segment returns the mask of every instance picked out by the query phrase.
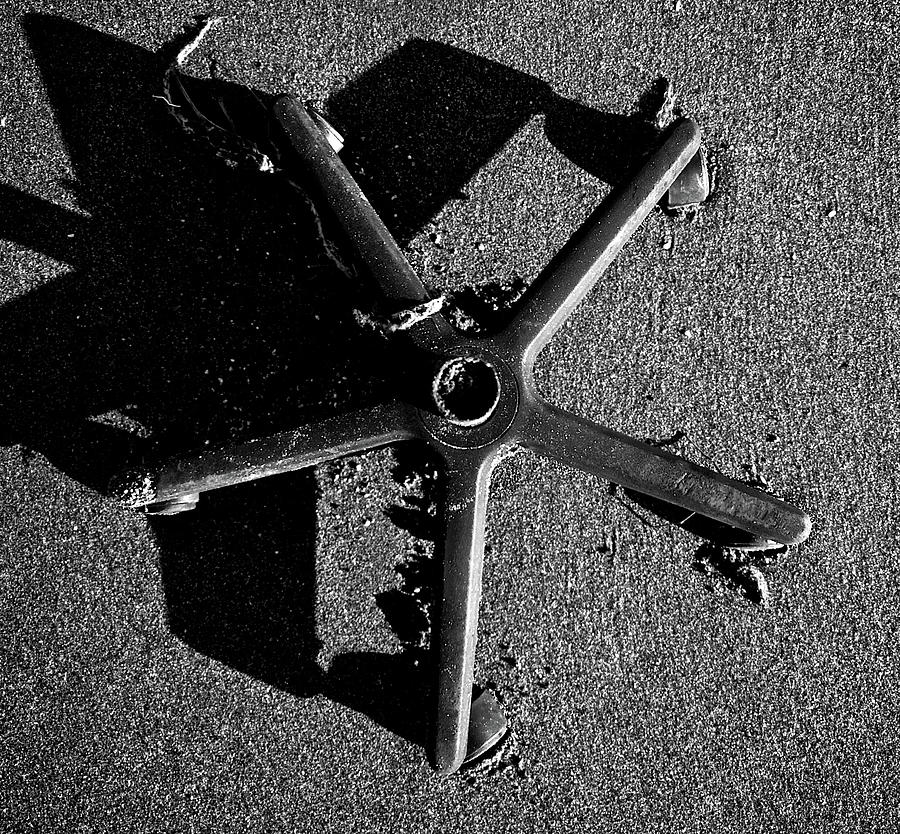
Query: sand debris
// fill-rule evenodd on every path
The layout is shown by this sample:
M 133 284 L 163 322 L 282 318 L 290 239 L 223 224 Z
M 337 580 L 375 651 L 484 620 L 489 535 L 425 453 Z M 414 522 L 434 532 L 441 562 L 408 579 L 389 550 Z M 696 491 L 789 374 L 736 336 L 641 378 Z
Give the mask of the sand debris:
M 527 762 L 521 757 L 519 740 L 514 730 L 509 730 L 499 743 L 489 754 L 465 766 L 460 772 L 470 786 L 476 787 L 489 779 L 500 777 L 511 777 L 515 779 L 528 779 L 528 773 Z
M 667 79 L 663 79 L 662 100 L 654 118 L 654 122 L 657 129 L 662 130 L 670 125 L 675 119 L 675 113 L 676 91 L 672 82 Z
M 718 581 L 720 590 L 727 590 L 752 602 L 763 607 L 768 607 L 771 600 L 771 594 L 766 576 L 761 569 L 759 564 L 768 565 L 772 563 L 775 555 L 785 552 L 786 548 L 781 546 L 762 551 L 750 551 L 727 548 L 708 542 L 699 548 L 695 554 L 693 567 L 699 572 Z
M 219 17 L 213 17 L 204 21 L 195 37 L 188 42 L 177 54 L 174 60 L 174 64 L 178 66 L 182 66 L 187 59 L 198 47 L 212 27 L 216 26 L 222 22 L 223 18 Z
M 420 322 L 432 317 L 442 311 L 446 303 L 446 297 L 442 295 L 435 298 L 409 308 L 394 313 L 389 316 L 380 316 L 355 309 L 353 315 L 359 325 L 387 334 L 408 330 Z

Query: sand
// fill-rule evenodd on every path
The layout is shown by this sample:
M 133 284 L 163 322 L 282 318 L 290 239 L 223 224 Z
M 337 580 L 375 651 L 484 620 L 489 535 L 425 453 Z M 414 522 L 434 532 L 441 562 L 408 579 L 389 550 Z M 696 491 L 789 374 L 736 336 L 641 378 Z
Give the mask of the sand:
M 36 831 L 891 831 L 900 827 L 898 693 L 898 252 L 897 13 L 891 4 L 708 5 L 686 0 L 652 3 L 222 3 L 216 6 L 149 2 L 32 4 L 26 17 L 10 3 L 0 10 L 0 438 L 0 727 L 0 829 Z M 224 162 L 182 134 L 155 94 L 175 36 L 209 10 L 224 18 L 188 62 L 198 76 L 213 70 L 263 94 L 292 91 L 322 104 L 364 168 L 369 190 L 434 296 L 531 280 L 643 150 L 661 78 L 675 89 L 674 107 L 698 120 L 715 174 L 714 194 L 692 223 L 655 211 L 537 363 L 539 388 L 555 403 L 640 438 L 684 436 L 682 453 L 738 477 L 759 479 L 812 515 L 811 539 L 757 566 L 768 594 L 747 594 L 703 561 L 700 540 L 658 521 L 647 526 L 599 481 L 524 453 L 505 461 L 493 476 L 477 674 L 504 698 L 514 733 L 498 759 L 475 772 L 441 779 L 424 762 L 420 674 L 431 563 L 433 473 L 415 451 L 389 449 L 203 497 L 197 511 L 152 522 L 107 495 L 109 475 L 144 456 L 264 432 L 373 397 L 360 363 L 371 341 L 352 316 L 372 295 L 309 245 L 309 210 L 272 177 Z

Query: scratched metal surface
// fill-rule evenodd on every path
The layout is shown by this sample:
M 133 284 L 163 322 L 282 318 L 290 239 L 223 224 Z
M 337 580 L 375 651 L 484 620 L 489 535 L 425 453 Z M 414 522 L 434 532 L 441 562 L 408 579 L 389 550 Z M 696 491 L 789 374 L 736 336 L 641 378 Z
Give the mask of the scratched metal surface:
M 157 119 L 155 54 L 206 6 L 146 2 L 33 4 L 36 17 L 2 7 L 0 184 L 0 590 L 0 818 L 8 831 L 292 830 L 567 831 L 587 826 L 612 831 L 897 830 L 898 578 L 896 516 L 898 292 L 896 16 L 890 4 L 707 5 L 690 1 L 604 5 L 523 0 L 509 4 L 221 3 L 224 21 L 195 56 L 197 73 L 214 57 L 232 79 L 264 92 L 291 90 L 328 103 L 371 159 L 384 210 L 434 293 L 533 276 L 606 192 L 641 143 L 640 102 L 660 76 L 674 82 L 678 105 L 700 122 L 719 171 L 713 198 L 693 224 L 654 213 L 538 362 L 538 385 L 551 401 L 640 438 L 686 433 L 684 453 L 739 477 L 757 477 L 813 515 L 811 540 L 762 567 L 771 594 L 766 606 L 741 596 L 718 575 L 695 569 L 698 541 L 679 531 L 645 525 L 589 476 L 520 454 L 494 473 L 477 674 L 505 698 L 516 736 L 499 763 L 476 774 L 439 780 L 424 763 L 416 684 L 423 625 L 419 604 L 428 580 L 430 470 L 414 453 L 383 451 L 215 496 L 193 514 L 152 525 L 103 494 L 106 475 L 157 436 L 185 444 L 257 428 L 269 402 L 291 400 L 281 415 L 351 402 L 362 385 L 338 360 L 345 332 L 306 313 L 330 293 L 291 242 L 283 194 L 244 171 L 234 176 Z

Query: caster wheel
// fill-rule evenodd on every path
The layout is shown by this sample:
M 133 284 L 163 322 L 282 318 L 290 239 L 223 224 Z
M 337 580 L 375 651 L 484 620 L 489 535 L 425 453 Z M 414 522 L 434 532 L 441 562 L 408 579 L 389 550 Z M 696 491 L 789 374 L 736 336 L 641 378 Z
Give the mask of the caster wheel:
M 325 119 L 324 115 L 314 108 L 308 108 L 309 112 L 316 124 L 324 134 L 329 144 L 336 153 L 340 153 L 344 146 L 345 142 L 344 137 Z
M 708 198 L 710 191 L 710 181 L 705 151 L 701 147 L 671 185 L 667 193 L 669 209 L 687 208 L 701 204 Z
M 149 515 L 155 515 L 164 516 L 175 515 L 195 509 L 199 500 L 199 493 L 193 493 L 176 498 L 145 505 L 145 513 Z
M 492 690 L 487 689 L 482 691 L 473 700 L 471 708 L 467 744 L 467 752 L 463 764 L 469 764 L 498 744 L 505 735 L 508 728 L 507 720 L 502 708 Z

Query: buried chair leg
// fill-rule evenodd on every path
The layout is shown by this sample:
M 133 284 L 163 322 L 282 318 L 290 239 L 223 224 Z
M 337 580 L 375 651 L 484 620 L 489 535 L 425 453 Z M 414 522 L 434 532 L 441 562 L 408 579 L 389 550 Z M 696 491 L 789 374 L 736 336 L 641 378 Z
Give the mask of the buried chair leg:
M 481 587 L 485 523 L 491 463 L 484 455 L 472 454 L 447 463 L 443 515 L 443 578 L 438 627 L 435 635 L 438 659 L 434 736 L 431 753 L 434 768 L 445 775 L 457 771 L 467 757 L 472 704 L 472 683 Z
M 525 445 L 537 453 L 560 461 L 658 501 L 682 509 L 686 518 L 692 513 L 708 518 L 722 526 L 739 529 L 753 548 L 766 547 L 768 541 L 784 544 L 796 544 L 805 540 L 810 531 L 810 519 L 804 512 L 777 498 L 736 480 L 695 464 L 659 448 L 636 440 L 535 399 L 529 410 Z

